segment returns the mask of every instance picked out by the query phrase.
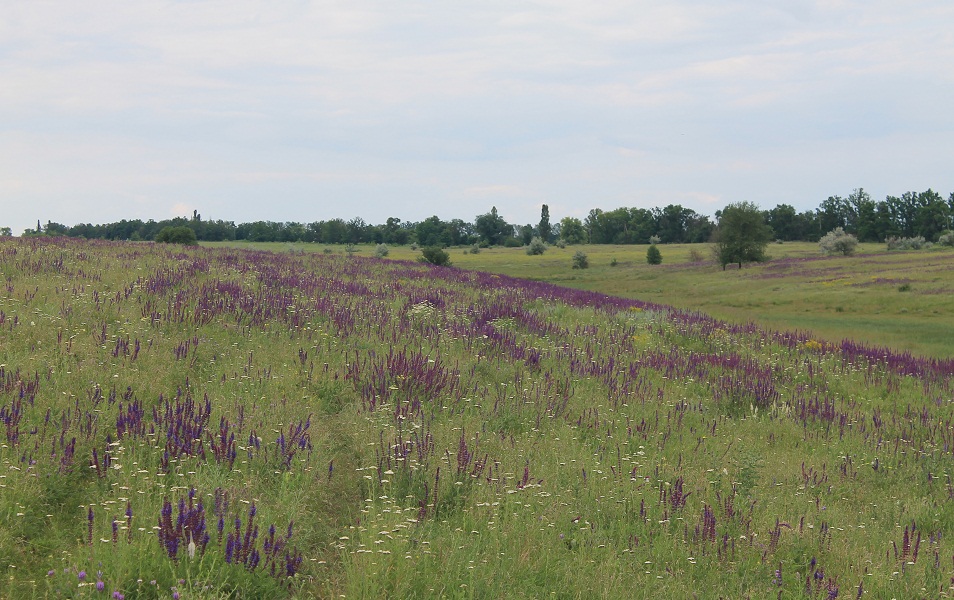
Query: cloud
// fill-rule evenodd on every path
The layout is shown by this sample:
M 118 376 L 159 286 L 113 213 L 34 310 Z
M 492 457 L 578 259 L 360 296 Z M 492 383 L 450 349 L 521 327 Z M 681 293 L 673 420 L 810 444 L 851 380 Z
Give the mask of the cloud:
M 742 197 L 769 204 L 779 197 L 805 208 L 874 179 L 894 194 L 928 179 L 935 189 L 954 189 L 954 175 L 936 159 L 945 155 L 954 120 L 945 100 L 954 94 L 954 5 L 941 0 L 902 4 L 885 0 L 754 0 L 581 3 L 573 0 L 441 3 L 413 1 L 398 6 L 384 0 L 275 3 L 218 0 L 145 4 L 112 1 L 89 5 L 36 2 L 12 4 L 0 22 L 0 67 L 0 184 L 14 206 L 6 216 L 19 228 L 33 225 L 38 211 L 54 220 L 114 220 L 135 216 L 159 218 L 178 202 L 213 218 L 302 220 L 359 214 L 369 222 L 434 214 L 471 219 L 494 203 L 514 221 L 534 220 L 543 201 L 575 213 L 616 203 L 678 200 L 701 210 Z

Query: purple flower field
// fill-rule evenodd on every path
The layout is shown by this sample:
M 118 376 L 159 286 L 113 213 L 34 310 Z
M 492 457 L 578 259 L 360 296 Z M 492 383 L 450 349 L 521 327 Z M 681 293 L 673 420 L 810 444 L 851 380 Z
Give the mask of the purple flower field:
M 797 331 L 770 331 L 659 305 L 478 272 L 335 254 L 278 253 L 42 238 L 0 240 L 0 517 L 0 597 L 474 597 L 949 598 L 954 585 L 954 361 L 924 358 L 845 340 L 834 344 Z

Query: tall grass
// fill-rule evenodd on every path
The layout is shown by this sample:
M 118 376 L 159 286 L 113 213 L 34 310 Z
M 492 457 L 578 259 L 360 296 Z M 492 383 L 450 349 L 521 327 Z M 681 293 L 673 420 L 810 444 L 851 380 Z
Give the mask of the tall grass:
M 752 323 L 728 323 L 697 312 L 503 276 L 339 253 L 295 253 L 35 239 L 0 241 L 0 517 L 0 596 L 251 597 L 311 596 L 364 598 L 487 597 L 942 597 L 951 593 L 954 484 L 948 469 L 954 447 L 954 363 L 851 341 L 835 343 L 803 333 L 765 330 Z

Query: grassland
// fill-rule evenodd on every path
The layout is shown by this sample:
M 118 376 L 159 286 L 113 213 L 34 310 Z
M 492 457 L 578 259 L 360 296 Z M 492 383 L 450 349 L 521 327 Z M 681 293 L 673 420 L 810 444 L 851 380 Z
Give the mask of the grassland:
M 468 598 L 717 598 L 950 598 L 954 573 L 954 487 L 950 467 L 954 442 L 954 363 L 854 342 L 832 343 L 804 332 L 776 331 L 658 304 L 499 275 L 331 252 L 266 252 L 232 248 L 186 248 L 48 239 L 0 240 L 0 522 L 0 597 L 221 598 L 225 597 Z M 556 250 L 541 257 L 568 277 L 622 278 L 625 273 L 679 273 L 673 251 L 663 247 L 664 271 L 651 272 L 632 255 L 611 268 L 595 250 L 587 272 L 569 270 Z M 451 255 L 458 264 L 479 260 L 547 275 L 535 257 L 494 251 L 465 256 L 462 250 Z M 799 261 L 786 268 L 803 271 L 841 263 Z M 911 273 L 907 296 L 923 286 Z
M 954 249 L 936 248 L 929 251 L 886 252 L 883 244 L 861 244 L 855 257 L 822 257 L 815 243 L 788 243 L 769 246 L 771 261 L 723 271 L 711 259 L 706 245 L 662 245 L 663 265 L 651 266 L 646 263 L 646 246 L 569 246 L 563 249 L 553 246 L 542 256 L 529 256 L 520 248 L 492 248 L 473 255 L 466 249 L 450 249 L 452 263 L 461 268 L 492 272 L 695 310 L 736 323 L 755 322 L 764 327 L 781 330 L 804 330 L 816 337 L 834 342 L 850 339 L 937 358 L 954 357 Z M 414 260 L 421 253 L 406 247 L 391 247 L 389 258 Z M 579 249 L 588 254 L 590 269 L 572 270 L 572 255 Z M 294 245 L 299 250 L 322 251 L 326 246 Z M 359 255 L 372 256 L 373 246 L 359 246 Z M 291 246 L 276 244 L 266 246 L 279 251 Z M 343 248 L 331 246 L 333 252 L 343 252 Z

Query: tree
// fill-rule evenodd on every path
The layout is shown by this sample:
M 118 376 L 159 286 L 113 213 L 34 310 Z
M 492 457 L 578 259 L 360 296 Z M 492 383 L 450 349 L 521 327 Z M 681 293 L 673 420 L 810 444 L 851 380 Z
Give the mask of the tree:
M 647 251 L 647 263 L 651 265 L 656 265 L 661 264 L 662 260 L 662 256 L 660 251 L 656 245 L 652 243 L 649 247 Z
M 589 265 L 587 256 L 582 250 L 578 250 L 572 258 L 572 269 L 586 269 Z
M 12 230 L 10 227 L 4 226 L 5 227 L 0 227 L 0 237 L 8 237 L 12 236 Z
M 718 222 L 714 237 L 716 255 L 724 271 L 728 263 L 736 263 L 741 267 L 744 262 L 760 262 L 766 259 L 765 250 L 773 235 L 771 228 L 766 224 L 761 210 L 752 202 L 741 202 L 731 204 L 717 214 Z
M 197 245 L 197 239 L 195 233 L 191 228 L 184 226 L 173 227 L 167 226 L 162 229 L 156 236 L 155 241 L 161 243 L 165 243 L 189 245 Z
M 822 252 L 828 255 L 841 254 L 845 256 L 849 256 L 853 254 L 858 244 L 858 239 L 853 235 L 845 232 L 842 227 L 837 227 L 824 236 L 819 242 L 819 246 Z
M 490 245 L 498 245 L 503 243 L 506 238 L 513 236 L 513 227 L 506 222 L 498 213 L 495 205 L 490 212 L 477 217 L 474 224 L 474 228 L 480 239 L 486 242 Z
M 424 262 L 439 266 L 451 266 L 450 257 L 448 253 L 439 247 L 434 246 L 430 247 L 426 247 L 422 249 L 422 256 L 417 259 L 421 262 Z
M 416 225 L 415 230 L 417 241 L 421 246 L 428 246 L 445 247 L 450 244 L 447 234 L 447 224 L 436 215 L 428 218 L 422 221 Z
M 543 240 L 539 237 L 533 237 L 530 243 L 527 245 L 526 252 L 529 255 L 542 255 L 546 250 L 546 245 Z
M 537 228 L 537 233 L 543 242 L 551 242 L 552 228 L 550 222 L 549 208 L 547 204 L 542 204 L 541 218 Z
M 569 244 L 579 244 L 586 242 L 586 231 L 580 219 L 572 217 L 564 217 L 560 222 L 560 238 Z

